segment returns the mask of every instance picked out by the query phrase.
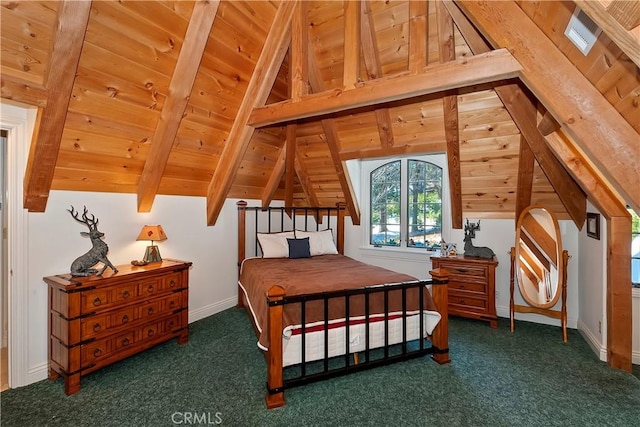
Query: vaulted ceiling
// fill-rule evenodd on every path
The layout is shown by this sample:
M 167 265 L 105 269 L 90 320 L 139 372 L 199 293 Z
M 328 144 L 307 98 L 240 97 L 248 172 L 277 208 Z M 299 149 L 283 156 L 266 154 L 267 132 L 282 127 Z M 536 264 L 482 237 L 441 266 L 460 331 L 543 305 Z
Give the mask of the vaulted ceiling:
M 214 225 L 226 197 L 260 199 L 265 206 L 277 198 L 289 205 L 332 205 L 345 202 L 354 223 L 359 223 L 359 211 L 346 165 L 348 160 L 445 151 L 448 156 L 454 224 L 460 228 L 463 216 L 512 218 L 528 204 L 543 204 L 582 227 L 588 198 L 608 217 L 622 215 L 626 204 L 640 212 L 640 11 L 635 2 L 613 1 L 575 2 L 373 1 L 67 1 L 61 2 L 3 1 L 1 10 L 2 98 L 37 107 L 39 113 L 25 178 L 25 209 L 44 211 L 50 190 L 137 193 L 139 211 L 149 211 L 157 194 L 207 197 L 207 222 Z M 586 57 L 563 34 L 577 2 L 604 31 Z

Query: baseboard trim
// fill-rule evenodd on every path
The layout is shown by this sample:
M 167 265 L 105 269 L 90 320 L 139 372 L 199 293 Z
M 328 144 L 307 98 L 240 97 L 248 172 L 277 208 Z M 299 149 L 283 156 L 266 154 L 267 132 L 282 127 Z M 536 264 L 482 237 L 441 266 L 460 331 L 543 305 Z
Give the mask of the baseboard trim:
M 237 305 L 237 296 L 233 296 L 224 300 L 193 310 L 189 310 L 189 324 L 194 322 L 215 314 Z

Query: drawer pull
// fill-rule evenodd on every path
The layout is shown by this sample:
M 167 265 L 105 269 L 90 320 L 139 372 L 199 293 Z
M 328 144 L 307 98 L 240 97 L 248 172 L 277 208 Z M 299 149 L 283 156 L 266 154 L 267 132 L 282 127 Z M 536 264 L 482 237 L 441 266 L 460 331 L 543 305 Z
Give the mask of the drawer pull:
M 172 288 L 176 286 L 176 282 L 174 280 L 170 280 L 169 284 L 169 288 L 170 287 Z
M 465 273 L 469 271 L 466 269 L 456 269 L 456 271 L 460 273 Z
M 154 334 L 154 330 L 150 329 L 149 329 L 147 333 L 148 338 L 149 337 L 152 337 Z
M 101 300 L 99 297 L 96 297 L 93 301 L 93 305 L 96 306 L 97 306 L 101 305 L 102 301 Z
M 173 329 L 173 328 L 175 324 L 175 322 L 174 321 L 170 321 L 168 325 L 169 329 Z
M 96 357 L 100 357 L 102 354 L 102 350 L 98 348 L 96 348 L 93 353 L 93 356 Z
M 174 308 L 176 304 L 176 302 L 175 301 L 171 301 L 169 304 L 170 309 L 171 308 Z
M 100 331 L 101 329 L 101 325 L 99 323 L 95 323 L 93 326 L 93 331 L 96 332 Z
M 147 289 L 148 293 L 150 293 L 154 292 L 154 286 L 151 284 L 149 284 Z
M 122 321 L 123 324 L 128 323 L 129 320 L 128 315 L 125 314 L 124 316 L 123 314 Z
M 153 307 L 149 307 L 147 311 L 148 313 L 148 315 L 152 315 L 154 311 Z
M 129 345 L 130 343 L 129 339 L 128 338 L 124 338 L 121 342 L 122 345 L 125 346 Z
M 130 295 L 129 291 L 127 290 L 126 290 L 122 293 L 122 297 L 125 299 L 129 297 Z

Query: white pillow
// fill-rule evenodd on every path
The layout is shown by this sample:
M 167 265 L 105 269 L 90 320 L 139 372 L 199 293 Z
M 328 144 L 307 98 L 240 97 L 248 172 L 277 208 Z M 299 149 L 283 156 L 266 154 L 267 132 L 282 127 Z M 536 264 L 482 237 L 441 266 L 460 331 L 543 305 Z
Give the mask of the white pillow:
M 289 232 L 273 233 L 257 233 L 258 240 L 262 253 L 262 258 L 288 258 L 289 254 L 289 248 L 287 238 L 295 238 L 295 233 L 292 231 Z
M 295 230 L 296 238 L 302 238 L 309 237 L 310 251 L 311 256 L 330 254 L 338 254 L 338 252 L 333 239 L 332 230 L 330 229 L 320 231 L 303 231 Z

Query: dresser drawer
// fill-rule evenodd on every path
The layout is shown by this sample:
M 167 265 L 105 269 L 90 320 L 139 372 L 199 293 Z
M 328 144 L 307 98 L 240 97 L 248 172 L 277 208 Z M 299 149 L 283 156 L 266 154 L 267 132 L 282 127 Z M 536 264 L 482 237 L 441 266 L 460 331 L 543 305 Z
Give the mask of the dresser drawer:
M 160 280 L 154 280 L 141 283 L 138 286 L 138 294 L 142 297 L 146 297 L 155 295 L 166 292 L 171 292 L 182 288 L 181 277 L 181 272 L 177 272 L 168 275 Z
M 477 311 L 483 311 L 487 309 L 487 302 L 486 298 L 479 298 L 466 295 L 450 294 L 448 295 L 449 307 L 452 313 L 457 309 Z
M 449 279 L 451 281 L 459 281 L 479 283 L 488 283 L 488 269 L 482 266 L 464 265 L 460 265 L 460 263 L 456 263 L 443 261 L 439 263 L 439 267 L 445 269 L 450 272 Z
M 89 290 L 82 292 L 81 299 L 81 313 L 86 314 L 111 308 L 115 306 L 134 302 L 139 298 L 138 293 L 138 284 L 127 283 L 109 288 L 102 288 Z
M 487 283 L 481 283 L 470 281 L 461 282 L 453 280 L 449 282 L 448 288 L 450 292 L 452 291 L 456 291 L 473 292 L 485 295 L 487 292 Z
M 87 368 L 95 364 L 101 360 L 109 357 L 113 354 L 129 347 L 136 343 L 136 330 L 129 330 L 113 337 L 94 341 L 81 346 L 81 368 Z
M 99 315 L 90 316 L 81 320 L 81 340 L 84 341 L 98 337 L 103 337 L 112 333 L 116 333 L 119 329 L 131 327 L 149 320 L 154 317 L 163 316 L 176 310 L 182 308 L 182 292 L 176 292 L 163 297 L 160 297 L 137 306 L 128 306 L 115 311 Z

